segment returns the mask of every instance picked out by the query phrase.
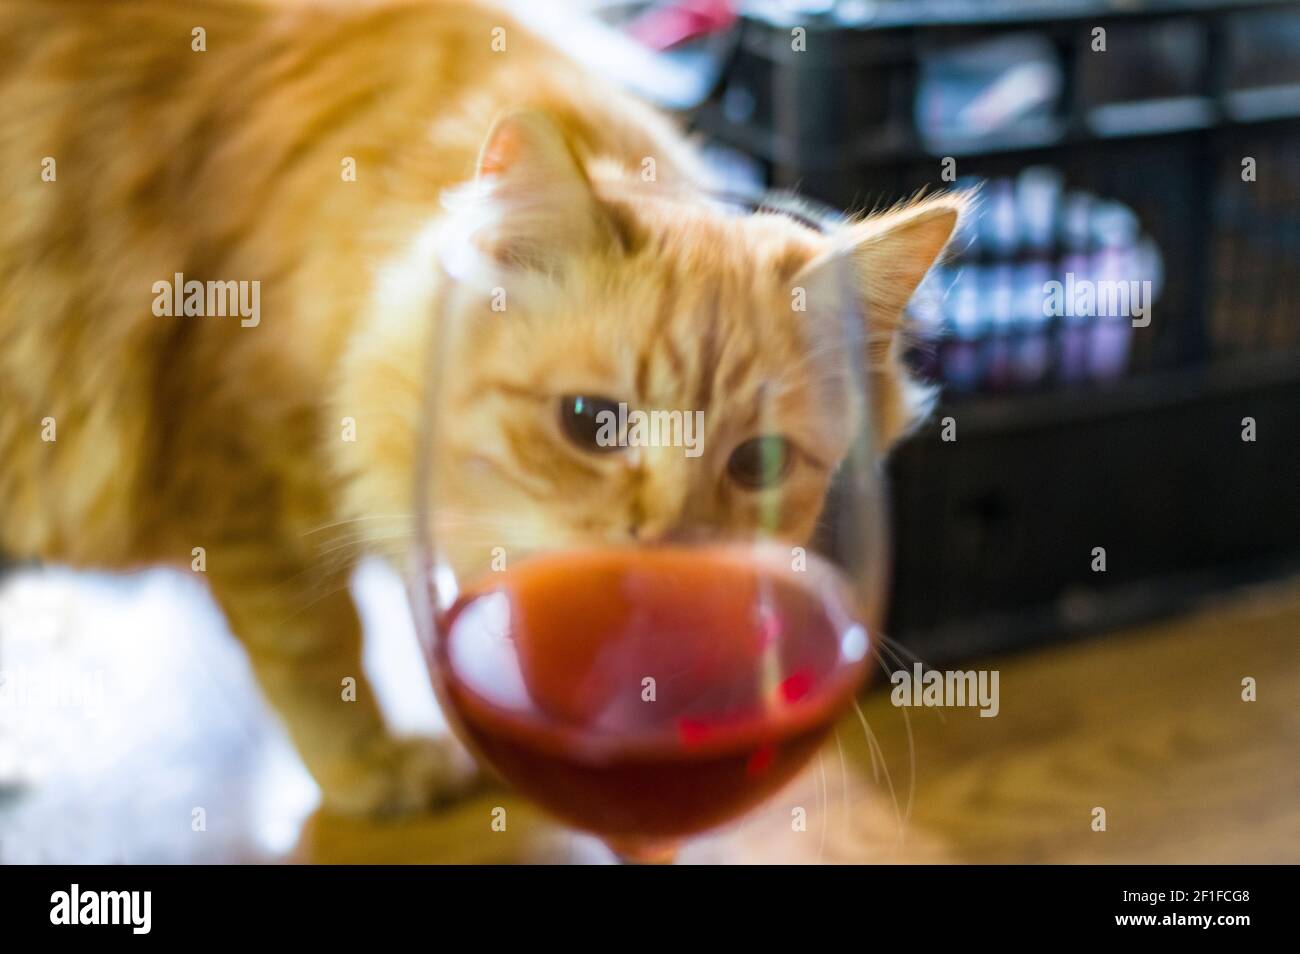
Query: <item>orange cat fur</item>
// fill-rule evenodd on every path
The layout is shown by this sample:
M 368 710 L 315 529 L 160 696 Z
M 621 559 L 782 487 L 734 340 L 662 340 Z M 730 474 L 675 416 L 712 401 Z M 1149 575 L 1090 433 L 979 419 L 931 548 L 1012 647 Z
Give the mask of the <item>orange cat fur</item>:
M 454 794 L 465 777 L 448 745 L 389 738 L 361 672 L 359 626 L 345 583 L 363 552 L 399 553 L 410 527 L 414 445 L 436 276 L 426 241 L 449 189 L 474 180 L 501 211 L 495 251 L 556 257 L 511 314 L 474 342 L 450 399 L 457 428 L 439 448 L 440 467 L 475 468 L 482 478 L 452 488 L 468 522 L 454 546 L 459 561 L 485 560 L 490 547 L 538 540 L 652 538 L 668 532 L 688 504 L 739 522 L 754 520 L 755 500 L 733 487 L 688 497 L 676 470 L 584 459 L 562 445 L 545 404 L 560 393 L 602 393 L 709 410 L 710 440 L 729 441 L 745 427 L 736 413 L 766 378 L 783 377 L 799 416 L 798 341 L 790 338 L 789 283 L 825 250 L 825 239 L 783 217 L 724 218 L 707 206 L 631 200 L 617 187 L 654 156 L 659 184 L 681 191 L 699 178 L 692 151 L 664 118 L 592 77 L 496 11 L 459 0 L 273 3 L 248 0 L 0 0 L 0 550 L 21 557 L 118 570 L 163 563 L 187 567 L 202 546 L 206 579 L 330 805 L 358 811 L 412 809 Z M 847 234 L 870 314 L 877 441 L 887 447 L 915 416 L 912 390 L 896 360 L 901 309 L 950 236 L 962 202 L 941 196 L 853 226 Z M 158 316 L 155 286 L 180 274 L 190 281 L 260 281 L 260 319 Z M 820 510 L 826 470 L 792 484 L 789 534 L 805 536 Z M 340 703 L 342 677 L 362 679 L 356 703 Z M 812 434 L 827 423 L 810 418 L 789 423 Z M 355 421 L 356 441 L 341 440 L 342 418 Z

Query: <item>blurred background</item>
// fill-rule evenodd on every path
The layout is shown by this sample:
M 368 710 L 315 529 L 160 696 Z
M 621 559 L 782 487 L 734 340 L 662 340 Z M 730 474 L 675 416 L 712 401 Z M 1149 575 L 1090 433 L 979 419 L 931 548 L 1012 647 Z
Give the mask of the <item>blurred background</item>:
M 1300 151 L 1300 2 L 1020 0 L 687 0 L 582 3 L 517 4 L 516 14 L 581 59 L 681 116 L 732 187 L 790 188 L 839 210 L 873 210 L 926 190 L 979 186 L 977 213 L 913 302 L 912 367 L 944 390 L 936 415 L 892 460 L 894 583 L 888 632 L 901 660 L 1000 669 L 1004 702 L 999 718 L 894 709 L 879 688 L 785 801 L 692 850 L 686 860 L 999 861 L 1300 861 Z M 315 789 L 257 696 L 245 664 L 200 586 L 161 572 L 123 581 L 28 568 L 0 584 L 0 668 L 40 673 L 48 690 L 39 708 L 0 692 L 0 861 L 151 860 L 487 861 L 600 859 L 594 844 L 550 828 L 523 804 L 508 835 L 485 836 L 487 807 L 517 802 L 491 793 L 442 819 L 373 826 L 314 813 Z M 444 730 L 419 670 L 399 583 L 371 566 L 356 581 L 390 718 L 405 730 Z M 1150 283 L 1149 323 L 1117 313 L 1044 315 L 1044 286 L 1066 278 Z M 788 826 L 790 800 L 808 806 L 810 836 L 796 840 Z M 1091 831 L 1090 812 L 1100 804 L 1116 819 L 1109 833 Z M 1258 700 L 1243 702 L 1243 679 L 1258 684 Z

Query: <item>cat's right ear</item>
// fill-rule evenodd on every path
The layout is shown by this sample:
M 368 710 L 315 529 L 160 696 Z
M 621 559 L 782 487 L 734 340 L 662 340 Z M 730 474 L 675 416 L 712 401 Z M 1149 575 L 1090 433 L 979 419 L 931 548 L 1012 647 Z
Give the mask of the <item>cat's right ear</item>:
M 479 154 L 476 177 L 480 195 L 490 204 L 492 213 L 487 224 L 477 233 L 478 244 L 502 265 L 553 270 L 565 257 L 611 239 L 611 229 L 579 160 L 559 127 L 546 114 L 533 110 L 517 110 L 499 117 L 486 137 Z

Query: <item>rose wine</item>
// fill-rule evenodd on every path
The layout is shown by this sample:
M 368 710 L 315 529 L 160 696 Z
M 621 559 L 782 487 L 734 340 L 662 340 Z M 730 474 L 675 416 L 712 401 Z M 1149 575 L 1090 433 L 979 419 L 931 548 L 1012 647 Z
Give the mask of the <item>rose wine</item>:
M 460 598 L 441 621 L 437 666 L 444 698 L 474 746 L 510 783 L 562 820 L 605 837 L 620 853 L 643 854 L 736 817 L 778 790 L 815 752 L 865 676 L 869 641 L 846 585 L 832 568 L 811 556 L 802 571 L 755 549 L 600 549 L 531 558 Z

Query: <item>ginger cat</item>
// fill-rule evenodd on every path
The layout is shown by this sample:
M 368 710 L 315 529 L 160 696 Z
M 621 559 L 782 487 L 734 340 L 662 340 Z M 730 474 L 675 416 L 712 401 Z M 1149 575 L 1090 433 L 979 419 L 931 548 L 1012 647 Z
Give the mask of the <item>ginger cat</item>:
M 712 434 L 736 433 L 706 458 L 727 460 L 752 388 L 772 378 L 803 388 L 798 350 L 775 345 L 790 322 L 790 287 L 827 255 L 828 239 L 781 215 L 725 216 L 708 203 L 630 199 L 618 188 L 654 156 L 658 183 L 688 196 L 703 177 L 690 147 L 662 115 L 606 86 L 499 13 L 465 0 L 304 0 L 0 0 L 0 550 L 12 556 L 116 570 L 164 563 L 191 569 L 201 546 L 205 578 L 331 808 L 364 812 L 413 810 L 455 795 L 470 777 L 451 743 L 390 737 L 362 675 L 358 619 L 346 588 L 350 569 L 365 552 L 402 555 L 410 529 L 415 446 L 438 275 L 425 238 L 448 214 L 448 190 L 474 190 L 497 211 L 481 245 L 511 269 L 539 276 L 514 313 L 496 317 L 451 394 L 457 427 L 438 448 L 438 467 L 478 467 L 481 479 L 450 483 L 473 526 L 457 544 L 457 562 L 486 564 L 489 546 L 537 539 L 652 539 L 669 532 L 686 499 L 673 474 L 576 449 L 557 428 L 555 402 L 575 390 L 706 410 Z M 914 420 L 920 404 L 896 357 L 903 306 L 948 241 L 963 205 L 958 197 L 937 197 L 844 227 L 841 255 L 850 256 L 869 310 L 875 438 L 885 448 Z M 235 317 L 189 316 L 167 286 L 183 281 L 261 283 Z M 806 537 L 820 511 L 833 460 L 794 466 L 786 491 L 800 500 L 784 532 Z M 728 483 L 712 498 L 720 519 L 753 520 L 760 492 Z M 343 677 L 358 678 L 357 702 L 340 701 Z M 788 428 L 813 432 L 828 422 L 794 419 Z M 341 437 L 342 419 L 353 421 L 355 441 Z

